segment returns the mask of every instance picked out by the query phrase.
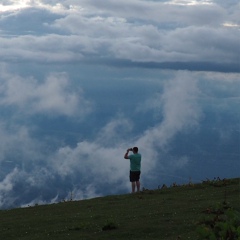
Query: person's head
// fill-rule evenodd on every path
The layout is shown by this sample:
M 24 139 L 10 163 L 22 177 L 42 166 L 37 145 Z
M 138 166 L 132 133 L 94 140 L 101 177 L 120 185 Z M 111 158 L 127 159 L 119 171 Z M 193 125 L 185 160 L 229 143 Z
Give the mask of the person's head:
M 133 147 L 133 153 L 138 153 L 138 147 Z

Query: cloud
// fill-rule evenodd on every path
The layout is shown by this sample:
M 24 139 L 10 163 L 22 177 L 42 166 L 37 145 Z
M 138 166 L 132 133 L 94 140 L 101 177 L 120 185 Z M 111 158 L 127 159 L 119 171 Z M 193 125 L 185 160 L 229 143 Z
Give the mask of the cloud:
M 20 137 L 20 130 L 10 137 L 10 132 L 4 136 L 1 135 L 1 147 L 3 148 L 1 166 L 2 171 L 0 177 L 0 192 L 2 197 L 0 203 L 1 208 L 15 207 L 20 205 L 24 206 L 54 202 L 70 199 L 71 191 L 75 200 L 90 198 L 102 195 L 102 189 L 109 194 L 120 190 L 125 191 L 127 182 L 126 180 L 128 169 L 128 163 L 123 160 L 121 146 L 104 147 L 104 142 L 101 143 L 84 141 L 78 143 L 76 147 L 65 146 L 59 148 L 52 152 L 46 149 L 51 140 L 42 144 L 32 137 L 26 134 L 24 137 Z M 6 162 L 6 158 L 13 161 Z M 109 187 L 114 184 L 116 188 Z M 4 138 L 8 135 L 8 139 Z
M 96 141 L 107 147 L 114 145 L 116 145 L 119 143 L 121 144 L 123 138 L 128 136 L 129 132 L 131 132 L 130 130 L 132 127 L 132 125 L 128 119 L 120 118 L 119 119 L 117 118 L 107 123 L 106 126 L 103 127 L 99 133 L 97 138 Z
M 169 2 L 140 1 L 123 1 L 119 3 L 112 1 L 101 3 L 93 0 L 89 1 L 81 1 L 81 5 L 73 1 L 66 1 L 59 5 L 67 11 L 58 13 L 49 7 L 59 6 L 55 0 L 47 4 L 43 2 L 38 6 L 34 3 L 31 8 L 16 13 L 4 18 L 0 21 L 3 30 L 7 30 L 7 36 L 1 35 L 1 59 L 12 62 L 17 60 L 55 63 L 62 62 L 91 62 L 95 64 L 126 60 L 135 63 L 149 63 L 145 65 L 150 67 L 156 63 L 165 63 L 156 67 L 163 68 L 200 70 L 199 64 L 203 66 L 203 70 L 224 71 L 239 71 L 238 62 L 238 55 L 235 50 L 238 46 L 239 32 L 234 28 L 227 28 L 226 22 L 237 23 L 235 18 L 236 10 L 230 3 L 226 9 L 216 3 L 197 5 L 198 1 L 190 6 L 180 7 L 175 4 L 165 4 Z M 16 24 L 22 27 L 22 32 L 16 35 L 16 29 L 12 29 L 8 26 L 16 26 Z M 34 24 L 26 21 L 26 17 L 34 19 Z M 164 9 L 160 15 L 159 10 Z M 224 63 L 228 65 L 223 68 Z M 184 63 L 184 68 L 180 65 Z
M 41 113 L 56 114 L 68 116 L 83 116 L 87 114 L 91 111 L 91 102 L 84 99 L 82 90 L 80 88 L 75 90 L 71 89 L 71 82 L 66 73 L 52 73 L 48 76 L 41 82 L 36 79 L 32 77 L 27 77 L 25 78 L 9 73 L 2 68 L 0 79 L 0 89 L 1 95 L 0 100 L 0 104 L 5 107 L 9 106 L 16 107 L 27 114 L 34 114 Z
M 52 152 L 43 150 L 48 143 L 41 144 L 35 139 L 31 137 L 30 130 L 22 134 L 20 130 L 14 135 L 17 139 L 9 138 L 9 151 L 16 146 L 15 153 L 19 151 L 18 169 L 16 174 L 19 176 L 19 183 L 24 182 L 26 189 L 21 195 L 20 199 L 23 204 L 32 204 L 38 201 L 40 203 L 47 198 L 50 202 L 52 198 L 58 201 L 69 193 L 70 190 L 75 192 L 75 196 L 82 197 L 98 196 L 100 190 L 110 185 L 115 187 L 104 190 L 109 193 L 113 193 L 117 191 L 125 191 L 129 187 L 128 180 L 128 175 L 129 163 L 123 159 L 124 151 L 130 146 L 137 145 L 143 153 L 143 170 L 146 182 L 148 178 L 147 173 L 152 171 L 158 162 L 161 152 L 170 142 L 176 134 L 185 129 L 197 125 L 199 118 L 199 109 L 196 105 L 196 94 L 198 94 L 196 83 L 193 79 L 188 79 L 185 74 L 180 75 L 164 85 L 164 90 L 159 99 L 159 104 L 162 108 L 164 117 L 162 122 L 138 136 L 132 136 L 133 122 L 121 114 L 111 120 L 95 135 L 95 139 L 92 141 L 83 140 L 78 142 L 76 146 L 67 146 L 58 147 Z M 179 163 L 175 164 L 177 169 L 187 163 L 187 157 L 179 159 Z M 9 188 L 9 195 L 15 196 L 14 191 Z M 17 183 L 9 181 L 15 190 Z M 59 182 L 63 184 L 62 189 L 59 189 Z M 40 196 L 36 189 L 42 189 Z M 11 204 L 19 204 L 18 199 Z M 3 144 L 8 139 L 3 138 Z M 44 187 L 48 181 L 48 188 Z M 6 160 L 6 155 L 1 158 Z M 36 199 L 31 201 L 31 196 Z M 1 205 L 6 207 L 6 202 Z M 163 148 L 159 152 L 159 147 Z
M 161 96 L 157 95 L 158 100 L 161 107 L 163 118 L 162 122 L 156 127 L 150 130 L 147 130 L 143 138 L 139 140 L 139 144 L 143 146 L 149 146 L 146 148 L 153 148 L 153 146 L 159 146 L 163 147 L 173 138 L 175 134 L 185 129 L 197 126 L 201 117 L 201 109 L 197 102 L 200 91 L 198 88 L 196 80 L 193 79 L 183 72 L 183 73 L 178 74 L 176 78 L 169 81 L 165 84 L 164 91 Z
M 34 158 L 36 156 L 35 152 L 38 152 L 41 145 L 38 141 L 33 141 L 29 136 L 29 129 L 26 127 L 15 124 L 11 120 L 4 122 L 4 120 L 1 120 L 0 129 L 1 136 L 0 139 L 0 147 L 1 151 L 0 158 L 0 162 L 7 161 L 5 160 L 15 163 L 13 164 L 18 164 L 22 161 L 20 160 L 26 158 L 26 162 L 30 159 Z
M 14 179 L 18 171 L 16 170 L 18 169 L 14 169 L 11 173 L 7 174 L 5 178 L 0 182 L 0 194 L 1 192 L 0 199 L 0 206 L 11 205 L 13 200 L 13 199 L 9 197 L 9 192 L 12 191 L 14 183 Z
M 117 183 L 118 189 L 127 188 L 126 181 L 126 175 L 128 164 L 122 158 L 123 154 L 123 150 L 131 146 L 137 145 L 143 154 L 143 178 L 147 182 L 151 177 L 151 173 L 148 178 L 148 173 L 152 172 L 155 167 L 160 165 L 160 169 L 167 169 L 171 168 L 171 173 L 189 164 L 188 156 L 170 157 L 167 162 L 159 161 L 162 155 L 165 156 L 169 146 L 176 135 L 183 131 L 189 130 L 197 127 L 202 116 L 200 107 L 197 102 L 200 91 L 195 80 L 189 77 L 186 73 L 182 73 L 175 78 L 165 84 L 164 91 L 158 98 L 158 102 L 163 113 L 163 120 L 157 125 L 137 136 L 132 136 L 129 126 L 128 120 L 123 118 L 119 118 L 110 122 L 102 129 L 94 142 L 82 141 L 75 148 L 65 147 L 61 148 L 53 159 L 56 165 L 54 168 L 61 176 L 75 175 L 77 171 L 82 177 L 87 182 L 99 185 L 111 182 L 112 184 Z M 116 132 L 116 128 L 125 130 L 131 137 L 126 141 L 125 133 L 120 132 Z M 87 171 L 88 175 L 84 175 Z
M 11 182 L 15 175 L 16 175 L 17 171 L 17 169 L 14 169 L 14 171 L 6 176 L 2 182 L 1 181 L 0 190 L 2 192 L 7 192 L 11 190 L 12 190 L 13 186 L 12 182 Z M 2 203 L 2 198 L 1 201 Z
M 82 141 L 75 148 L 65 147 L 58 150 L 57 155 L 52 158 L 55 164 L 54 169 L 62 176 L 72 175 L 76 170 L 85 178 L 89 178 L 96 183 L 99 179 L 101 184 L 110 182 L 114 183 L 118 182 L 119 185 L 123 184 L 123 180 L 126 173 L 127 164 L 122 160 L 123 156 L 123 149 L 127 149 L 130 144 L 136 145 L 144 152 L 143 159 L 143 170 L 146 174 L 151 171 L 157 163 L 162 150 L 169 144 L 176 134 L 187 129 L 195 127 L 198 125 L 201 115 L 201 110 L 197 103 L 199 92 L 196 82 L 183 73 L 165 85 L 164 91 L 159 100 L 159 106 L 161 103 L 163 110 L 163 121 L 156 126 L 146 131 L 140 136 L 133 136 L 126 141 L 122 131 L 131 133 L 131 129 L 127 119 L 121 118 L 111 121 L 102 129 L 94 142 Z M 175 165 L 181 167 L 188 162 L 184 156 L 177 165 L 173 163 Z M 88 175 L 84 175 L 87 171 Z

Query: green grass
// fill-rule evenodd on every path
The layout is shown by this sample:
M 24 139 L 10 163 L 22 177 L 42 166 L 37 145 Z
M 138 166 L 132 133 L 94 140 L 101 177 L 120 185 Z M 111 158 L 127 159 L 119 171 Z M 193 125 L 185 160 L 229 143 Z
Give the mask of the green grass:
M 181 239 L 185 240 L 190 239 L 194 240 L 200 239 L 196 230 L 200 222 L 205 216 L 206 209 L 213 208 L 222 202 L 226 202 L 232 207 L 240 212 L 240 178 L 235 179 L 208 181 L 204 183 L 186 185 L 154 190 L 146 190 L 136 194 L 116 195 L 80 201 L 71 201 L 62 203 L 24 208 L 7 210 L 0 211 L 0 233 L 1 239 L 8 240 L 36 240 L 40 239 L 45 240 L 58 240 L 77 239 L 81 240 L 102 239 L 161 239 L 172 240 Z

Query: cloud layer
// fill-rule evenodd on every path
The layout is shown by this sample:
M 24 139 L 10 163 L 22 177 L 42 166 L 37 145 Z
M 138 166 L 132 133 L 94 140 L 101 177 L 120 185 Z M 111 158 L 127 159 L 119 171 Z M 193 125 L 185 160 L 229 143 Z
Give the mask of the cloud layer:
M 187 63 L 207 63 L 215 71 L 228 63 L 229 71 L 239 71 L 239 55 L 236 50 L 239 46 L 239 21 L 237 17 L 238 11 L 237 4 L 233 2 L 223 6 L 218 2 L 204 2 L 198 1 L 194 2 L 180 1 L 171 2 L 143 1 L 123 1 L 119 2 L 109 1 L 102 3 L 95 1 L 82 1 L 78 3 L 74 1 L 63 1 L 61 4 L 55 1 L 48 3 L 41 1 L 26 1 L 22 6 L 22 10 L 13 12 L 9 11 L 4 12 L 0 22 L 2 30 L 1 43 L 1 59 L 8 61 L 14 61 L 18 59 L 25 61 L 36 61 L 53 63 L 57 62 L 94 61 L 100 62 L 104 60 L 109 62 L 116 60 L 144 63 L 165 63 L 165 65 L 158 65 L 159 68 L 177 68 L 180 63 L 185 63 L 183 68 L 188 69 Z M 206 65 L 202 69 L 209 70 Z M 33 19 L 32 23 L 26 19 Z M 11 2 L 5 4 L 11 6 Z M 214 64 L 218 65 L 213 68 Z

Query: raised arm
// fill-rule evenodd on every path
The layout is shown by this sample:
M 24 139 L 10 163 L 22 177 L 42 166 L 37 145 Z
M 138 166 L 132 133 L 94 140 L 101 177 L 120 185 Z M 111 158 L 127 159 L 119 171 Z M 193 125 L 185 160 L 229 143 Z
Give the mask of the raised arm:
M 129 159 L 128 154 L 130 150 L 131 149 L 127 149 L 127 150 L 124 156 L 125 159 Z

